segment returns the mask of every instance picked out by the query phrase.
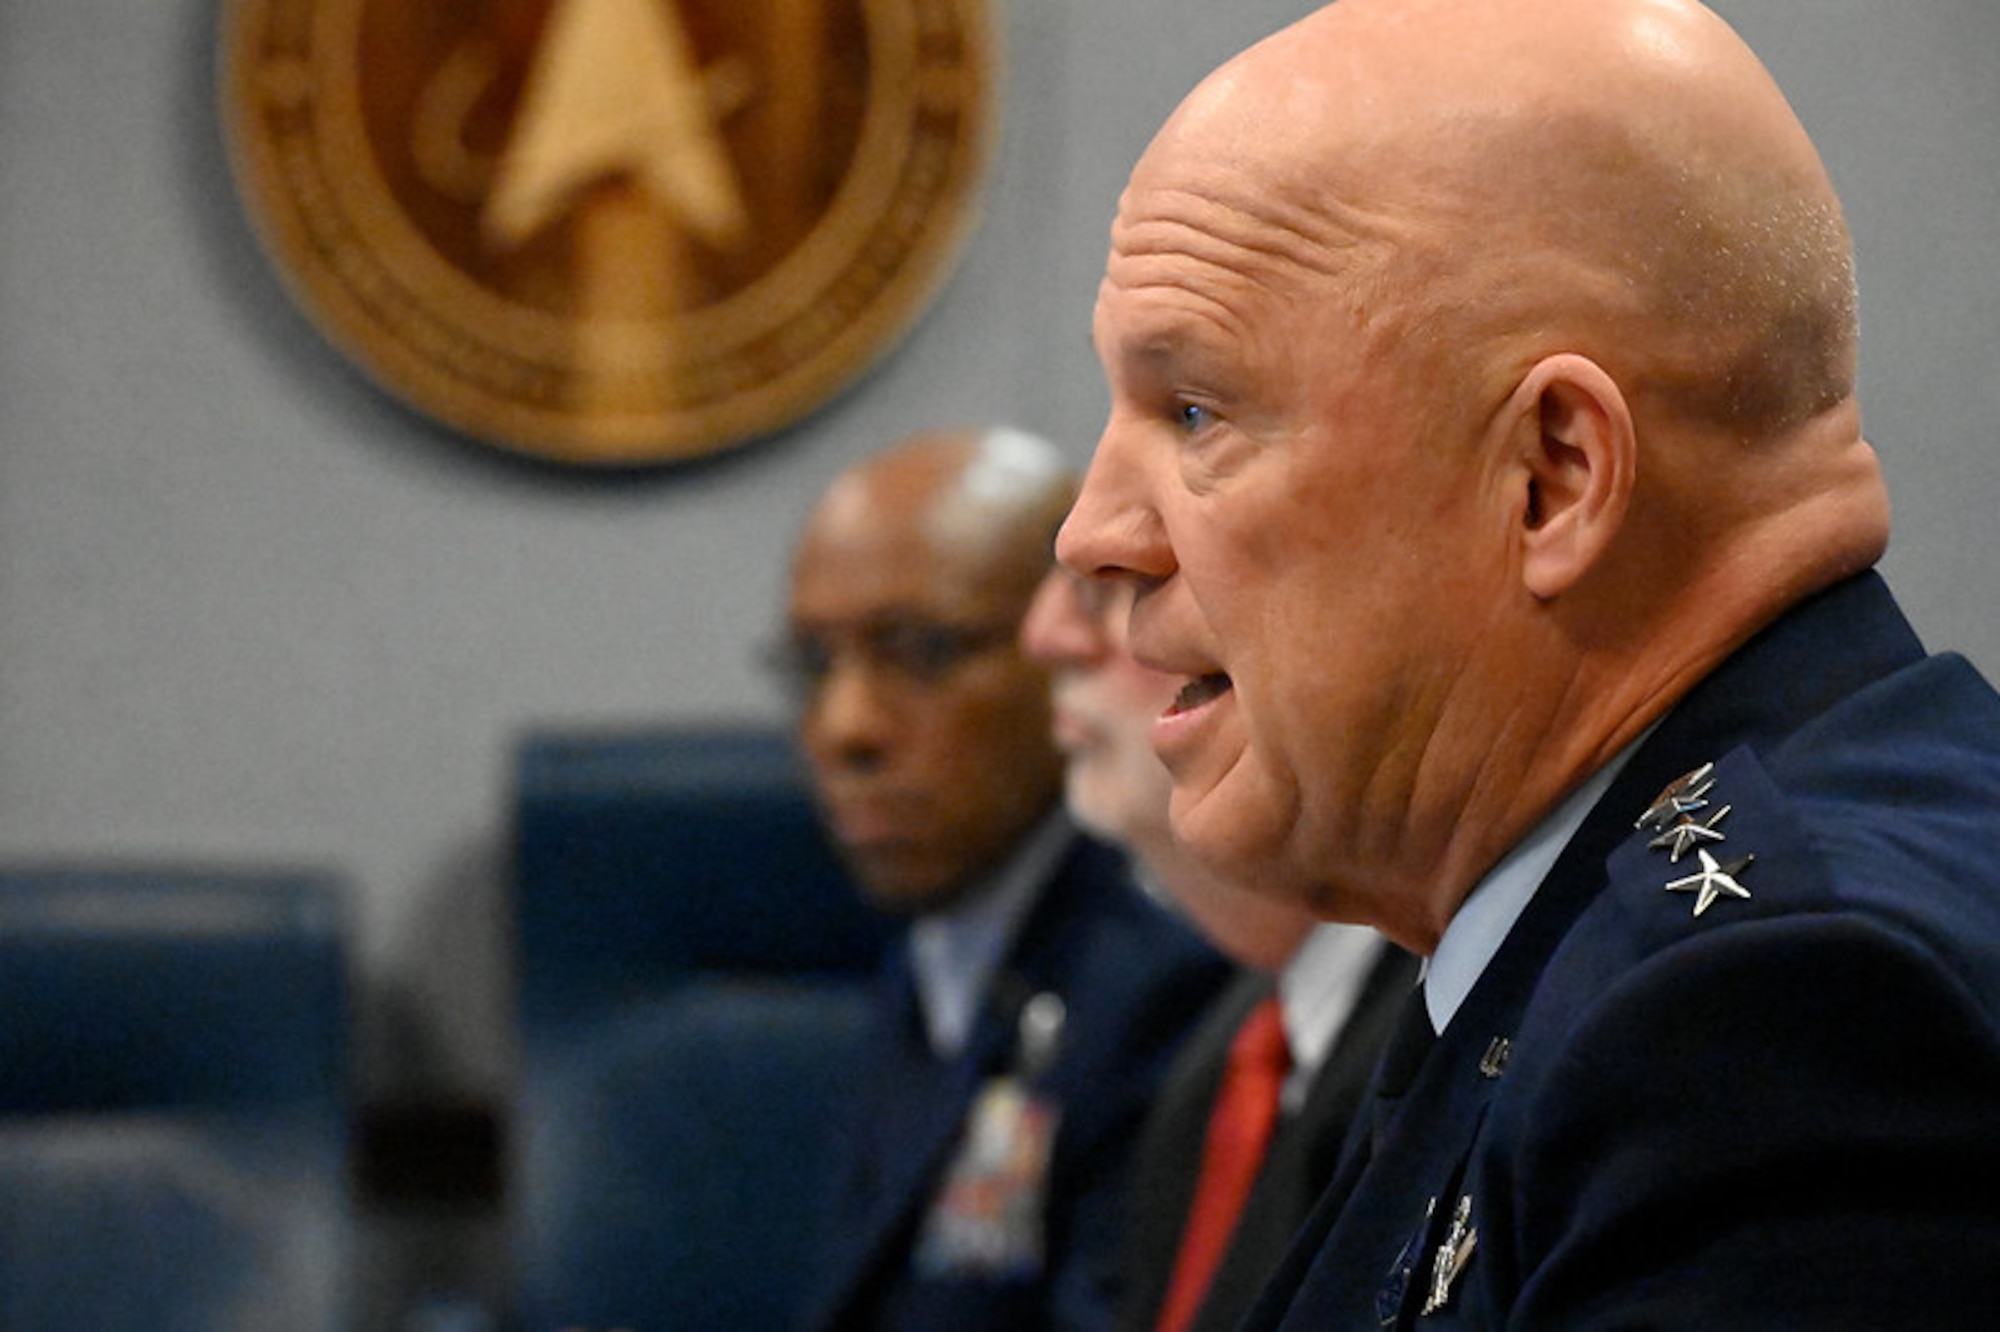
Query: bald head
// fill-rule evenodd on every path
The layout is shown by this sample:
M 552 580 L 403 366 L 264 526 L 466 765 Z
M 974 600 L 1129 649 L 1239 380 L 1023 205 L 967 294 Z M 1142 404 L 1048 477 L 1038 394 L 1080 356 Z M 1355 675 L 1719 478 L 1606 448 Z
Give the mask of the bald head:
M 1161 134 L 1163 146 L 1201 142 L 1243 165 L 1245 225 L 1289 232 L 1273 256 L 1362 278 L 1351 312 L 1386 340 L 1417 341 L 1438 371 L 1461 375 L 1482 363 L 1497 393 L 1508 369 L 1559 343 L 1594 355 L 1649 409 L 1763 439 L 1846 402 L 1853 392 L 1855 305 L 1848 236 L 1825 170 L 1782 94 L 1748 48 L 1711 11 L 1685 0 L 1340 0 L 1250 50 L 1208 80 Z
M 1208 313 L 1254 352 L 1302 379 L 1320 372 L 1301 361 L 1300 328 L 1334 326 L 1435 441 L 1472 442 L 1547 357 L 1575 353 L 1609 377 L 1646 458 L 1632 488 L 1634 526 L 1674 562 L 1736 559 L 1727 546 L 1748 542 L 1780 602 L 1874 562 L 1887 544 L 1887 502 L 1856 404 L 1857 305 L 1849 234 L 1833 187 L 1804 128 L 1758 58 L 1718 16 L 1693 0 L 1339 0 L 1251 48 L 1204 81 L 1169 120 L 1135 170 L 1114 226 L 1111 281 L 1147 285 L 1155 260 L 1203 262 L 1271 304 L 1274 319 Z
M 1017 430 L 921 433 L 862 461 L 836 480 L 809 517 L 795 550 L 787 615 L 790 654 L 801 695 L 800 734 L 831 831 L 857 877 L 878 904 L 901 913 L 940 910 L 974 887 L 1060 799 L 1061 761 L 1050 737 L 1047 677 L 1018 650 L 1018 627 L 1048 563 L 1050 541 L 1075 491 L 1075 472 L 1052 445 Z
M 1075 491 L 1075 469 L 1049 441 L 1007 426 L 981 430 L 928 431 L 916 434 L 855 464 L 830 487 L 807 524 L 807 539 L 821 527 L 870 526 L 904 532 L 939 556 L 966 562 L 982 581 L 997 577 L 1024 586 L 1023 605 L 1047 566 L 1049 542 Z

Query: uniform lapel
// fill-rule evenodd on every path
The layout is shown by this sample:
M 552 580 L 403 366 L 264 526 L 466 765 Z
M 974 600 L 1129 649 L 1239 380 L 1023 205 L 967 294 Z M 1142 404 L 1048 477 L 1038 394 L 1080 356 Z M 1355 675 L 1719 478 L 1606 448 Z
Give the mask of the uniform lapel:
M 854 1152 L 844 1176 L 842 1219 L 834 1236 L 839 1287 L 831 1301 L 836 1308 L 846 1303 L 878 1264 L 901 1252 L 908 1230 L 918 1223 L 976 1091 L 988 1022 L 982 1019 L 965 1054 L 948 1061 L 933 1056 L 925 1037 L 907 964 L 899 959 L 884 982 L 889 990 L 869 1067 L 860 1071 L 868 1086 L 853 1133 Z

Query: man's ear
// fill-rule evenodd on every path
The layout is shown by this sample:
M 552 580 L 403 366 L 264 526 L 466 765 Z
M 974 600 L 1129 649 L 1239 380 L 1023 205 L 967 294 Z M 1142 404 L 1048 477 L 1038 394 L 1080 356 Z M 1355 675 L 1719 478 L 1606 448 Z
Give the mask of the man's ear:
M 1523 580 L 1532 596 L 1552 600 L 1576 584 L 1602 556 L 1624 522 L 1636 477 L 1636 439 L 1629 407 L 1620 388 L 1600 366 L 1582 355 L 1566 353 L 1547 357 L 1532 367 L 1514 393 L 1511 416 L 1518 422 L 1519 460 L 1527 489 L 1519 531 Z

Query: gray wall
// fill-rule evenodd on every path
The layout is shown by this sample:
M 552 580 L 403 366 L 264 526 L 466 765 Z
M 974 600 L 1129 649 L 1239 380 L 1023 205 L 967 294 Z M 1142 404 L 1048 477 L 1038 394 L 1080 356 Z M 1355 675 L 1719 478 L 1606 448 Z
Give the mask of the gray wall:
M 452 438 L 384 399 L 324 347 L 282 296 L 237 213 L 211 112 L 215 0 L 0 0 L 0 856 L 170 855 L 304 859 L 338 865 L 355 879 L 373 1085 L 489 1088 L 506 1069 L 496 877 L 511 746 L 527 724 L 779 715 L 778 699 L 750 663 L 772 623 L 792 524 L 838 468 L 883 440 L 921 424 L 1007 418 L 1087 449 L 1102 405 L 1086 326 L 1107 222 L 1124 171 L 1163 114 L 1215 59 L 1305 9 L 1303 0 L 1024 0 L 1003 5 L 1009 65 L 1003 132 L 982 226 L 941 299 L 892 359 L 806 425 L 715 464 L 617 484 L 527 467 Z M 1858 233 L 1865 313 L 1865 407 L 1899 507 L 1889 570 L 1922 631 L 1999 675 L 2000 469 L 1988 432 L 1999 415 L 2000 9 L 1987 0 L 1736 0 L 1723 6 L 1765 54 L 1825 149 Z

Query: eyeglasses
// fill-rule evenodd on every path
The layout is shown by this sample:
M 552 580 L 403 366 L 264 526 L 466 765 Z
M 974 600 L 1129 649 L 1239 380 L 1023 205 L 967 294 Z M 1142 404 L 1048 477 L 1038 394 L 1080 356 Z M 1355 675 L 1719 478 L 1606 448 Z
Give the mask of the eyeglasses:
M 795 696 L 807 699 L 826 685 L 843 656 L 850 657 L 876 676 L 905 686 L 934 687 L 969 660 L 1014 642 L 1018 630 L 1015 624 L 978 626 L 957 624 L 908 615 L 893 615 L 859 621 L 845 626 L 827 626 L 795 633 L 766 649 L 764 662 Z

